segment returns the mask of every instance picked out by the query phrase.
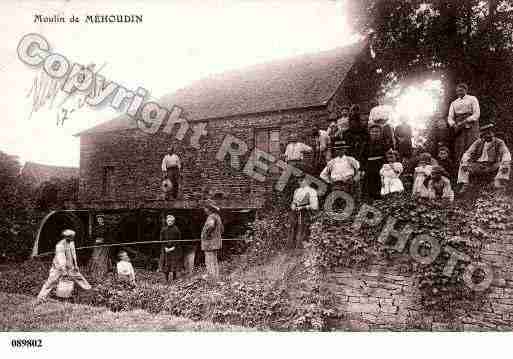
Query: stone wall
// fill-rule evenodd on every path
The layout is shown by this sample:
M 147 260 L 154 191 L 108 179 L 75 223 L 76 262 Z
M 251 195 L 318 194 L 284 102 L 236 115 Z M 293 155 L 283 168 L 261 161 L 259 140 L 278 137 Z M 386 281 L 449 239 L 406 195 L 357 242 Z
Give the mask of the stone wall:
M 343 329 L 352 330 L 417 330 L 450 331 L 454 330 L 477 331 L 509 331 L 513 329 L 513 235 L 500 234 L 482 245 L 481 260 L 494 268 L 495 274 L 492 284 L 481 300 L 472 307 L 461 306 L 453 313 L 437 313 L 426 311 L 421 304 L 421 294 L 417 287 L 414 276 L 405 271 L 406 262 L 390 265 L 380 264 L 362 269 L 339 269 L 328 275 L 328 284 L 339 300 L 339 305 L 346 317 L 343 323 Z
M 242 169 L 236 170 L 230 167 L 228 155 L 225 161 L 216 161 L 216 155 L 227 135 L 231 135 L 245 142 L 250 150 L 241 158 L 243 166 L 255 144 L 255 129 L 271 127 L 280 129 L 280 143 L 283 151 L 291 132 L 297 133 L 301 141 L 312 144 L 311 132 L 315 126 L 327 126 L 328 120 L 327 110 L 322 108 L 255 115 L 250 115 L 209 121 L 206 129 L 207 135 L 201 138 L 199 149 L 194 148 L 190 142 L 191 130 L 181 142 L 175 138 L 178 125 L 170 135 L 160 131 L 153 136 L 139 130 L 132 130 L 85 135 L 81 137 L 80 181 L 79 201 L 87 206 L 93 202 L 143 200 L 149 201 L 158 199 L 161 194 L 160 188 L 162 179 L 161 162 L 169 145 L 174 143 L 181 158 L 183 166 L 182 199 L 186 201 L 194 201 L 207 196 L 216 196 L 219 201 L 225 200 L 247 207 L 259 207 L 271 190 L 273 183 L 272 178 L 276 179 L 280 172 L 268 176 L 269 180 L 263 183 L 253 180 L 243 173 Z M 111 195 L 105 196 L 103 192 L 103 180 L 105 166 L 113 166 L 113 187 Z

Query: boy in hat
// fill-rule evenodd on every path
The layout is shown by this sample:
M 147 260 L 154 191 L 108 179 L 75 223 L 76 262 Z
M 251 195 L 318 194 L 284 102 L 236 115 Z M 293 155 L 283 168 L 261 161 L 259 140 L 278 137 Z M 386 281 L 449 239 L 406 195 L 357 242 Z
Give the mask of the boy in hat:
M 445 200 L 453 203 L 454 197 L 454 193 L 451 186 L 451 183 L 443 167 L 437 165 L 432 167 L 431 178 L 428 184 L 428 198 L 435 200 Z
M 451 103 L 447 120 L 448 126 L 453 130 L 454 136 L 454 144 L 455 160 L 459 162 L 463 154 L 471 145 L 475 141 L 479 138 L 479 129 L 480 107 L 479 102 L 477 98 L 468 94 L 468 85 L 461 83 L 457 85 L 456 90 L 457 99 Z
M 207 218 L 203 227 L 201 235 L 201 248 L 204 252 L 205 256 L 205 262 L 207 273 L 212 278 L 217 279 L 219 275 L 218 253 L 222 246 L 222 234 L 224 230 L 224 227 L 219 214 L 220 210 L 213 201 L 209 200 L 205 202 L 204 209 Z
M 69 228 L 61 232 L 62 239 L 56 244 L 55 250 L 55 254 L 48 278 L 37 297 L 38 298 L 37 302 L 39 303 L 45 300 L 50 293 L 52 289 L 56 287 L 60 279 L 65 276 L 70 278 L 85 290 L 90 290 L 91 286 L 79 271 L 74 241 L 75 236 L 75 232 Z
M 494 177 L 493 182 L 494 187 L 498 189 L 504 188 L 503 182 L 509 180 L 510 174 L 511 155 L 509 150 L 504 141 L 494 136 L 493 129 L 493 124 L 489 124 L 481 128 L 481 138 L 475 141 L 465 153 L 463 154 L 458 174 L 458 184 L 462 184 L 461 192 L 465 192 L 468 188 L 470 181 L 471 175 L 482 177 Z
M 309 181 L 305 180 L 305 175 L 303 174 L 299 176 L 300 183 L 300 187 L 295 190 L 291 206 L 291 211 L 289 216 L 290 226 L 289 239 L 288 241 L 291 248 L 301 248 L 304 240 L 308 237 L 308 229 L 310 217 L 310 212 L 313 211 L 318 210 L 318 196 L 316 191 L 310 186 Z
M 175 152 L 173 146 L 169 146 L 166 154 L 162 161 L 162 169 L 163 177 L 164 181 L 169 180 L 172 185 L 172 197 L 175 198 L 177 197 L 179 188 L 179 181 L 181 174 L 181 164 L 179 156 Z
M 454 172 L 455 172 L 454 163 L 450 157 L 450 153 L 449 148 L 442 143 L 440 143 L 439 146 L 438 150 L 438 154 L 436 158 L 436 160 L 439 166 L 440 166 L 444 169 L 446 173 L 448 178 L 453 181 Z

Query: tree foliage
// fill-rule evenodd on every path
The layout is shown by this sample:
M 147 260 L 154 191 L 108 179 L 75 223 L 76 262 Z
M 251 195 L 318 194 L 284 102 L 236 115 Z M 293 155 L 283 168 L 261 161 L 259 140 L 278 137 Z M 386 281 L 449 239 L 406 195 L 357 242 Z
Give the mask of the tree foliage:
M 395 83 L 408 84 L 434 78 L 442 78 L 445 91 L 445 107 L 451 99 L 455 85 L 459 82 L 466 82 L 470 85 L 472 93 L 479 95 L 483 110 L 482 119 L 494 119 L 498 115 L 503 123 L 513 106 L 509 99 L 513 93 L 511 82 L 513 75 L 513 0 L 408 0 L 353 0 L 346 2 L 350 20 L 355 31 L 368 36 L 370 41 L 376 69 L 379 73 L 383 88 Z

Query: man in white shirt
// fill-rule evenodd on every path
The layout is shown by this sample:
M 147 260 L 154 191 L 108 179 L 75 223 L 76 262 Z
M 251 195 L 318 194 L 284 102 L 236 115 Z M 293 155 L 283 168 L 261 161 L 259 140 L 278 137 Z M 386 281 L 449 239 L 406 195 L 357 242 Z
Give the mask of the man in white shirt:
M 456 92 L 458 98 L 451 103 L 449 110 L 447 121 L 448 125 L 454 132 L 454 150 L 455 160 L 459 162 L 463 154 L 479 137 L 479 130 L 480 108 L 478 99 L 475 97 L 467 94 L 468 90 L 468 86 L 462 83 L 457 85 Z
M 466 192 L 470 182 L 470 175 L 481 177 L 487 176 L 494 177 L 493 184 L 496 189 L 504 188 L 503 181 L 509 180 L 510 176 L 511 154 L 504 141 L 494 136 L 493 131 L 493 124 L 489 124 L 481 127 L 481 138 L 475 141 L 463 155 L 461 161 L 460 168 L 458 174 L 458 184 L 462 184 L 461 193 Z
M 56 287 L 62 277 L 68 277 L 85 290 L 90 290 L 91 286 L 79 271 L 74 241 L 75 233 L 73 230 L 67 229 L 61 232 L 62 239 L 57 244 L 55 250 L 55 254 L 48 278 L 37 297 L 37 304 L 45 300 L 52 290 L 52 289 Z
M 181 174 L 181 164 L 179 156 L 175 152 L 173 146 L 169 146 L 168 151 L 162 161 L 162 171 L 164 180 L 170 180 L 172 184 L 172 194 L 173 198 L 177 198 L 179 187 L 179 181 Z
M 316 191 L 311 187 L 306 179 L 304 173 L 299 176 L 300 182 L 300 187 L 295 190 L 291 206 L 291 211 L 289 217 L 290 228 L 289 235 L 289 243 L 291 247 L 302 248 L 303 242 L 309 235 L 309 230 L 311 211 L 315 211 L 318 210 L 318 196 Z
M 320 178 L 329 184 L 331 184 L 332 190 L 338 190 L 353 194 L 354 186 L 359 180 L 360 176 L 360 164 L 354 157 L 344 155 L 350 147 L 345 141 L 337 141 L 334 145 L 334 150 L 336 153 L 336 157 L 332 159 L 321 173 Z
M 312 152 L 313 150 L 311 147 L 301 142 L 300 143 L 296 134 L 292 134 L 289 138 L 289 142 L 286 148 L 285 153 L 285 159 L 288 164 L 302 170 L 304 169 L 304 152 Z

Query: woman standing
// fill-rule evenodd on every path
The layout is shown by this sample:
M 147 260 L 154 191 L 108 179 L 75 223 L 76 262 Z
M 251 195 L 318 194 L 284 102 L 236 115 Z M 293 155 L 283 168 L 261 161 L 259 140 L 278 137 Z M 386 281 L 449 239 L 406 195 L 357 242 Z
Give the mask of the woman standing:
M 162 245 L 159 263 L 159 270 L 165 274 L 166 281 L 169 283 L 170 278 L 170 273 L 172 273 L 172 280 L 175 280 L 177 276 L 177 272 L 183 269 L 183 253 L 182 246 L 175 241 L 181 241 L 181 232 L 175 224 L 175 217 L 171 215 L 167 215 L 166 220 L 166 225 L 160 230 L 160 241 L 166 241 Z
M 375 124 L 371 124 L 369 128 L 369 133 L 370 139 L 365 152 L 364 160 L 365 162 L 362 167 L 365 169 L 365 178 L 364 182 L 368 197 L 373 200 L 379 199 L 381 196 L 381 176 L 380 171 L 385 161 L 385 156 L 390 147 L 383 138 L 382 126 Z
M 88 266 L 88 270 L 91 276 L 95 281 L 99 281 L 105 275 L 110 271 L 112 267 L 109 255 L 110 248 L 106 246 L 104 247 L 97 247 L 93 249 L 93 253 L 89 262 Z M 104 218 L 102 215 L 98 215 L 96 218 L 97 225 L 93 233 L 93 238 L 95 238 L 95 245 L 102 246 L 105 242 L 107 232 L 106 229 Z
M 222 238 L 221 238 L 224 228 L 219 214 L 220 210 L 214 203 L 215 202 L 209 200 L 205 203 L 204 210 L 207 217 L 201 233 L 201 248 L 204 252 L 205 256 L 205 262 L 208 275 L 216 280 L 219 276 L 218 253 L 222 246 Z

